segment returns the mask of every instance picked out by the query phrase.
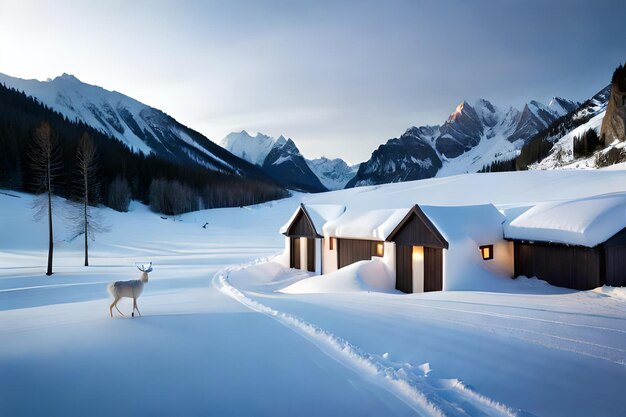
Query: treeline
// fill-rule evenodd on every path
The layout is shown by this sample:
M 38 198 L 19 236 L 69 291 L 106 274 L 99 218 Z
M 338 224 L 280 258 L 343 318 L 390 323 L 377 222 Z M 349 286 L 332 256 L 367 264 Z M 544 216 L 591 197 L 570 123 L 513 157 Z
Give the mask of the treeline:
M 35 174 L 29 161 L 28 151 L 31 147 L 36 129 L 45 121 L 50 125 L 54 137 L 61 151 L 59 172 L 56 177 L 55 194 L 71 199 L 75 184 L 77 168 L 75 156 L 81 136 L 86 133 L 92 138 L 98 155 L 97 181 L 101 184 L 100 193 L 104 204 L 121 211 L 126 209 L 131 198 L 150 205 L 153 210 L 167 214 L 177 214 L 195 209 L 248 205 L 285 197 L 288 192 L 281 187 L 265 179 L 238 176 L 234 174 L 212 171 L 196 164 L 181 165 L 155 156 L 135 153 L 121 142 L 83 123 L 70 120 L 20 92 L 0 85 L 0 187 L 29 192 L 37 192 Z M 168 192 L 156 192 L 160 187 Z

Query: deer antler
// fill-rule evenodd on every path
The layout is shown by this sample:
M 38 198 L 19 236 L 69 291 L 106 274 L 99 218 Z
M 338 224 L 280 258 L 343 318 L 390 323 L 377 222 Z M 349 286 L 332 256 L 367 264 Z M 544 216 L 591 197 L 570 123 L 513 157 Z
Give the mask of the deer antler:
M 143 272 L 151 272 L 152 270 L 152 262 L 150 262 L 147 268 L 145 264 L 141 264 L 137 265 L 136 263 L 136 265 L 139 270 Z

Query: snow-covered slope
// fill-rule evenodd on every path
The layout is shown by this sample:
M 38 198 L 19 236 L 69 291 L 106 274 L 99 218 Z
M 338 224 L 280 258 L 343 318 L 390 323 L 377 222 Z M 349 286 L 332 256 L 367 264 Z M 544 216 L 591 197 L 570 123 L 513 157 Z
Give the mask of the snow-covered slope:
M 301 202 L 317 205 L 361 204 L 372 209 L 392 204 L 404 208 L 417 202 L 431 205 L 496 203 L 502 211 L 540 201 L 577 198 L 624 190 L 625 168 L 588 171 L 537 171 L 464 175 L 317 194 L 302 195 L 250 207 L 198 211 L 167 220 L 134 202 L 128 214 L 95 207 L 110 228 L 91 244 L 92 267 L 82 267 L 82 240 L 73 239 L 60 219 L 55 223 L 55 275 L 45 277 L 46 224 L 34 222 L 30 212 L 35 196 L 0 191 L 0 230 L 12 239 L 0 239 L 0 399 L 3 416 L 63 415 L 68 416 L 125 415 L 249 415 L 500 416 L 550 416 L 561 417 L 622 416 L 626 403 L 622 393 L 626 380 L 626 290 L 606 287 L 582 292 L 553 287 L 535 279 L 509 280 L 495 292 L 486 290 L 399 294 L 392 289 L 380 292 L 390 281 L 380 262 L 365 262 L 334 276 L 316 277 L 266 262 L 250 268 L 233 267 L 284 249 L 284 237 L 277 231 Z M 133 262 L 154 261 L 154 270 L 139 302 L 142 318 L 108 318 L 107 282 L 139 277 Z M 119 305 L 122 312 L 131 312 L 128 298 Z M 129 360 L 140 358 L 129 373 Z
M 512 107 L 502 109 L 483 99 L 479 99 L 472 106 L 464 100 L 441 126 L 426 126 L 409 128 L 399 139 L 392 139 L 372 153 L 372 157 L 362 164 L 355 177 L 348 183 L 347 187 L 395 182 L 478 171 L 495 160 L 508 159 L 514 156 L 528 140 L 555 120 L 577 107 L 578 103 L 555 97 L 548 106 L 533 100 L 520 111 Z
M 558 169 L 577 168 L 581 169 L 592 168 L 596 168 L 597 162 L 596 155 L 608 152 L 613 148 L 622 149 L 626 144 L 621 143 L 610 146 L 592 155 L 579 158 L 576 158 L 573 151 L 574 139 L 580 136 L 590 129 L 594 129 L 599 134 L 600 130 L 606 111 L 610 90 L 610 85 L 601 90 L 589 100 L 581 105 L 570 117 L 563 121 L 554 129 L 556 134 L 546 137 L 546 141 L 554 144 L 548 156 L 539 162 L 530 166 L 529 169 Z
M 259 170 L 228 152 L 201 134 L 183 125 L 165 113 L 120 93 L 82 82 L 72 75 L 64 74 L 48 81 L 26 80 L 0 74 L 0 83 L 33 97 L 46 106 L 62 114 L 70 120 L 82 122 L 124 143 L 133 150 L 145 154 L 153 153 L 160 157 L 182 163 L 197 163 L 209 169 L 242 174 L 259 175 Z
M 313 171 L 309 163 L 303 156 L 292 139 L 288 139 L 283 136 L 276 138 L 259 133 L 253 136 L 244 130 L 243 131 L 230 133 L 221 142 L 221 146 L 236 155 L 260 167 L 278 182 L 289 188 L 304 191 L 314 192 L 325 191 L 329 189 L 319 176 Z

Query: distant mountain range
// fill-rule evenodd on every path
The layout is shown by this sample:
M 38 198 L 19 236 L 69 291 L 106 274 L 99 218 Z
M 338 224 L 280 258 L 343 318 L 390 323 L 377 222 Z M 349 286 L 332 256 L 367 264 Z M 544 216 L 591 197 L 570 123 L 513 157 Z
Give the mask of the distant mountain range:
M 343 188 L 346 184 L 355 174 L 358 166 L 350 166 L 341 159 L 329 159 L 324 157 L 312 160 L 304 158 L 292 139 L 287 139 L 283 136 L 276 138 L 259 133 L 253 136 L 244 130 L 243 131 L 230 133 L 221 142 L 222 146 L 234 154 L 260 167 L 275 180 L 289 188 L 298 190 L 316 192 Z
M 532 143 L 543 148 L 540 159 L 523 160 L 517 169 L 559 167 L 576 161 L 572 151 L 573 135 L 566 136 L 575 128 L 578 135 L 582 125 L 599 130 L 609 93 L 608 87 L 583 104 L 558 97 L 553 98 L 548 105 L 532 100 L 520 110 L 513 107 L 499 107 L 484 98 L 471 104 L 463 100 L 441 125 L 410 127 L 399 137 L 388 140 L 373 151 L 368 161 L 351 166 L 339 158 L 306 159 L 293 140 L 282 136 L 276 138 L 259 133 L 253 136 L 244 130 L 227 135 L 219 146 L 201 134 L 183 125 L 163 112 L 122 94 L 84 83 L 68 73 L 47 81 L 25 80 L 0 74 L 0 83 L 23 92 L 72 121 L 81 122 L 119 140 L 137 153 L 152 154 L 183 165 L 193 163 L 215 171 L 253 177 L 268 178 L 289 189 L 307 192 L 316 192 L 367 185 L 390 183 L 479 171 L 502 161 L 520 164 L 519 157 Z M 585 166 L 593 164 L 589 158 Z
M 25 80 L 0 74 L 0 83 L 33 97 L 42 104 L 63 115 L 70 120 L 84 123 L 120 141 L 136 152 L 146 154 L 152 153 L 162 158 L 182 164 L 196 163 L 210 170 L 237 174 L 243 176 L 264 176 L 263 172 L 253 165 L 233 155 L 201 134 L 183 125 L 165 113 L 120 93 L 82 82 L 72 75 L 64 74 L 49 81 Z
M 392 139 L 381 145 L 373 152 L 370 159 L 362 164 L 354 178 L 347 183 L 347 187 L 398 182 L 477 171 L 496 160 L 510 158 L 516 155 L 526 142 L 557 119 L 577 108 L 579 103 L 556 97 L 547 105 L 534 101 L 527 103 L 521 111 L 512 107 L 501 109 L 485 99 L 479 99 L 472 106 L 464 100 L 442 125 L 414 127 L 410 128 L 398 138 Z

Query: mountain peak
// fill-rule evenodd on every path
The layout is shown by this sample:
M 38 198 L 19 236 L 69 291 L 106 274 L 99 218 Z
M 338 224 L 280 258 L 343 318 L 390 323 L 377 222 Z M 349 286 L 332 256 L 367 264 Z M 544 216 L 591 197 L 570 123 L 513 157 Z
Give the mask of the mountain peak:
M 468 101 L 463 100 L 456 108 L 454 112 L 450 115 L 450 120 L 454 120 L 462 114 L 469 108 L 471 108 L 471 106 L 466 102 Z
M 74 75 L 66 73 L 64 73 L 61 75 L 56 77 L 53 81 L 61 80 L 65 81 L 80 82 L 80 80 L 76 77 Z

